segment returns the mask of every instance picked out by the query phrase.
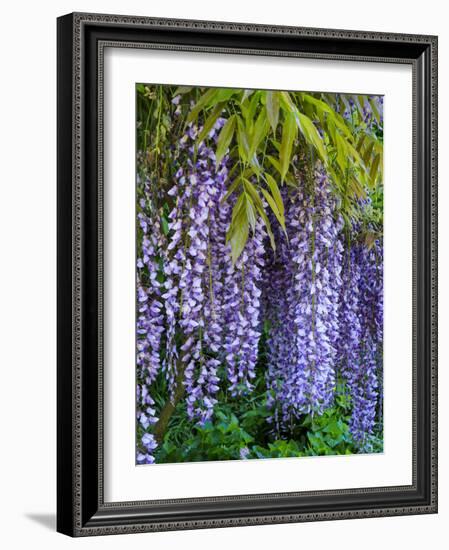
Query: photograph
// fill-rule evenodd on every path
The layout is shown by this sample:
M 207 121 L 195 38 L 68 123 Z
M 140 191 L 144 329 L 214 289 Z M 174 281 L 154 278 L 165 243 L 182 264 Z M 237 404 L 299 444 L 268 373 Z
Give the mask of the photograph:
M 136 388 L 136 465 L 191 462 L 264 459 L 383 453 L 383 132 L 384 95 L 310 91 L 222 88 L 138 82 L 135 89 L 136 183 L 135 219 L 136 313 L 135 350 Z
M 358 10 L 342 10 L 331 4 L 321 12 L 319 26 L 309 26 L 301 11 L 295 22 L 290 7 L 279 23 L 271 10 L 258 20 L 259 10 L 247 14 L 245 22 L 214 20 L 202 6 L 194 16 L 190 3 L 185 18 L 173 8 L 173 17 L 73 12 L 57 18 L 57 532 L 73 537 L 178 531 L 183 538 L 186 531 L 310 522 L 310 545 L 323 524 L 339 524 L 338 520 L 379 518 L 437 514 L 438 510 L 438 116 L 438 38 L 429 25 L 409 30 L 401 12 L 373 10 L 372 29 L 363 31 L 367 14 L 356 24 Z

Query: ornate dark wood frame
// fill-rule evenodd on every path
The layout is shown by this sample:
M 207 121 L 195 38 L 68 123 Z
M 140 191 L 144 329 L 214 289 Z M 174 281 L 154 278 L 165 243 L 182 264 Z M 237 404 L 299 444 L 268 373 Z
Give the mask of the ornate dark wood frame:
M 58 427 L 58 471 L 57 530 L 72 536 L 83 536 L 165 530 L 188 529 L 425 513 L 437 512 L 437 37 L 430 36 L 287 27 L 75 13 L 58 18 Z M 103 497 L 103 462 L 102 259 L 102 206 L 103 202 L 102 133 L 103 50 L 106 45 L 115 46 L 278 56 L 289 56 L 412 64 L 413 70 L 413 287 L 413 482 L 410 486 L 273 494 L 152 501 L 105 503 Z

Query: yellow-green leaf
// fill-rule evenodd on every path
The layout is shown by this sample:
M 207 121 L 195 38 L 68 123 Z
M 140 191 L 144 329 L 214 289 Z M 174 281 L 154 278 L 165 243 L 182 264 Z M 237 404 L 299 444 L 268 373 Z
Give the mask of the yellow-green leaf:
M 212 103 L 217 101 L 221 102 L 222 101 L 227 101 L 240 90 L 234 89 L 221 88 L 221 89 L 216 90 L 216 96 L 213 101 Z
M 283 216 L 285 210 L 281 194 L 278 186 L 276 181 L 269 173 L 265 173 L 265 178 L 270 189 L 272 195 L 275 201 L 279 211 Z
M 285 119 L 283 127 L 280 154 L 280 167 L 281 179 L 283 181 L 288 171 L 291 159 L 293 144 L 297 135 L 297 127 L 295 117 L 293 113 L 286 113 Z
M 312 145 L 313 145 L 318 152 L 321 158 L 325 162 L 327 162 L 327 154 L 324 145 L 323 141 L 317 129 L 310 118 L 303 114 L 297 111 L 297 121 L 301 132 L 306 140 Z
M 199 142 L 203 141 L 212 129 L 217 120 L 221 114 L 223 110 L 225 103 L 220 101 L 213 109 L 211 113 L 206 120 L 202 129 L 198 136 L 197 141 Z
M 267 119 L 265 111 L 261 110 L 254 126 L 249 153 L 249 158 L 252 159 L 261 141 L 264 139 L 268 132 L 269 127 L 269 123 Z
M 235 115 L 231 115 L 223 127 L 220 133 L 217 141 L 216 156 L 216 164 L 218 165 L 221 161 L 226 153 L 231 142 L 234 134 L 236 119 Z
M 247 217 L 248 222 L 252 229 L 253 233 L 254 233 L 256 225 L 256 214 L 255 209 L 250 197 L 245 193 L 245 206 Z
M 267 160 L 269 161 L 279 174 L 281 174 L 281 168 L 279 160 L 270 155 L 266 155 Z M 285 177 L 285 181 L 291 186 L 295 186 L 295 181 L 288 172 Z
M 206 92 L 204 93 L 190 112 L 187 117 L 187 123 L 194 121 L 198 116 L 199 112 L 215 97 L 217 93 L 216 89 L 211 88 Z
M 243 177 L 243 181 L 244 187 L 247 192 L 251 197 L 256 208 L 261 207 L 263 208 L 263 204 L 259 194 L 256 188 L 251 181 Z
M 270 240 L 273 250 L 277 249 L 276 248 L 274 237 L 268 217 L 265 212 L 262 200 L 259 195 L 257 190 L 253 184 L 249 180 L 245 179 L 243 181 L 245 189 L 248 193 L 252 199 L 254 205 L 257 211 L 261 217 L 266 227 Z
M 247 217 L 245 209 L 240 209 L 234 219 L 233 228 L 228 240 L 231 246 L 231 257 L 234 265 L 241 254 L 246 244 L 248 238 L 249 230 Z
M 194 88 L 190 87 L 181 86 L 177 88 L 174 93 L 174 96 L 186 94 L 190 92 L 190 91 Z
M 246 134 L 242 119 L 239 117 L 237 117 L 237 135 L 238 149 L 240 157 L 245 163 L 248 162 L 249 154 L 249 147 L 248 138 Z
M 367 147 L 363 155 L 363 161 L 365 165 L 369 165 L 370 161 L 374 146 L 374 142 L 371 142 Z
M 279 92 L 266 91 L 266 110 L 269 122 L 273 131 L 275 135 L 279 119 L 279 111 L 280 107 Z
M 378 122 L 380 122 L 380 116 L 375 100 L 372 98 L 368 98 L 369 103 L 371 107 L 375 117 Z
M 238 176 L 233 182 L 228 189 L 226 193 L 222 199 L 221 200 L 222 203 L 226 201 L 232 193 L 236 191 L 239 185 L 241 180 L 240 176 Z
M 271 209 L 275 216 L 279 222 L 283 230 L 286 231 L 285 220 L 284 216 L 280 213 L 276 204 L 276 203 L 273 198 L 267 190 L 262 188 L 261 190 Z
M 265 212 L 263 206 L 259 207 L 255 206 L 264 223 L 267 230 L 268 236 L 269 236 L 271 245 L 273 250 L 276 250 L 276 245 L 274 237 L 268 217 Z
M 378 171 L 380 159 L 380 155 L 376 154 L 372 163 L 369 176 L 371 183 L 372 186 L 374 186 L 378 175 Z
M 309 103 L 315 106 L 318 110 L 320 109 L 327 114 L 328 118 L 332 120 L 336 127 L 340 129 L 344 133 L 347 138 L 352 139 L 352 134 L 345 121 L 343 117 L 342 117 L 324 101 L 316 98 L 309 94 L 303 93 L 302 96 L 304 101 Z

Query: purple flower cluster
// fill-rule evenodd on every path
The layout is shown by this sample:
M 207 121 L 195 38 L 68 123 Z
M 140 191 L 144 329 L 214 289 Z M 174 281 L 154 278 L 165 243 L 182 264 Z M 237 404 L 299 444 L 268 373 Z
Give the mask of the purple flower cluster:
M 160 276 L 159 259 L 164 256 L 165 240 L 161 230 L 160 217 L 155 206 L 151 202 L 150 181 L 138 182 L 143 188 L 143 197 L 139 202 L 138 222 L 141 229 L 142 239 L 137 260 L 137 353 L 136 358 L 138 379 L 137 390 L 137 420 L 145 431 L 158 420 L 149 388 L 154 381 L 161 366 L 160 357 L 162 335 L 164 331 L 164 324 L 163 305 L 161 299 L 161 285 L 157 278 Z M 138 451 L 136 460 L 140 463 L 152 463 L 154 459 L 152 454 L 157 445 L 152 434 L 145 433 L 141 440 L 142 446 L 147 452 Z M 151 219 L 145 212 L 153 212 Z
M 254 235 L 250 237 L 243 252 L 234 266 L 229 260 L 231 254 L 229 250 L 224 282 L 224 291 L 223 310 L 225 325 L 225 337 L 224 344 L 227 369 L 227 378 L 230 383 L 229 389 L 232 396 L 241 395 L 247 393 L 253 389 L 252 381 L 256 375 L 255 371 L 258 353 L 258 346 L 261 334 L 259 313 L 260 307 L 262 271 L 265 251 L 264 240 L 266 233 L 263 222 L 259 219 L 256 223 Z
M 288 429 L 296 417 L 307 413 L 320 414 L 331 404 L 334 394 L 336 353 L 339 334 L 338 309 L 338 300 L 341 283 L 341 260 L 342 248 L 339 238 L 342 222 L 336 214 L 329 181 L 323 170 L 318 166 L 313 175 L 313 181 L 300 181 L 297 191 L 283 194 L 286 205 L 286 221 L 289 240 L 283 242 L 279 248 L 278 255 L 271 263 L 269 291 L 272 298 L 270 338 L 268 342 L 269 352 L 268 378 L 269 404 L 274 410 L 272 420 L 276 432 Z
M 178 160 L 180 166 L 175 177 L 175 184 L 167 193 L 176 198 L 176 203 L 169 215 L 169 228 L 168 257 L 164 267 L 165 287 L 163 295 L 167 324 L 167 348 L 164 366 L 169 384 L 173 392 L 180 376 L 184 383 L 188 416 L 202 424 L 212 417 L 219 380 L 216 369 L 222 362 L 226 367 L 232 395 L 252 388 L 251 381 L 254 377 L 260 334 L 259 308 L 261 268 L 263 264 L 265 230 L 260 220 L 236 264 L 232 266 L 230 245 L 225 242 L 231 219 L 231 206 L 221 202 L 226 192 L 227 156 L 216 166 L 214 150 L 203 142 L 195 144 L 198 129 L 191 125 L 181 143 Z M 215 141 L 217 131 L 225 122 L 220 118 L 208 136 Z
M 360 369 L 354 369 L 350 381 L 353 404 L 353 415 L 351 421 L 351 431 L 358 446 L 363 450 L 370 451 L 370 435 L 372 434 L 375 422 L 378 393 L 378 370 L 382 360 L 383 320 L 383 293 L 381 248 L 378 241 L 369 251 L 365 246 L 358 247 L 356 260 L 360 265 L 361 276 L 359 283 L 360 313 L 361 324 Z
M 184 380 L 187 397 L 187 412 L 191 418 L 197 417 L 201 424 L 211 417 L 218 387 L 217 368 L 220 362 L 208 353 L 217 347 L 221 327 L 215 320 L 214 288 L 217 284 L 211 263 L 215 222 L 220 198 L 224 191 L 224 182 L 227 176 L 225 160 L 219 167 L 215 167 L 215 154 L 203 141 L 195 150 L 196 127 L 190 126 L 181 144 L 178 161 L 181 165 L 176 173 L 174 186 L 167 193 L 176 198 L 176 204 L 169 216 L 170 235 L 168 249 L 170 256 L 165 268 L 165 291 L 163 295 L 168 323 L 166 369 L 169 386 L 173 391 L 176 386 L 175 380 Z M 211 139 L 216 129 L 224 123 L 220 119 L 210 135 Z M 179 334 L 183 342 L 179 346 Z
M 371 451 L 371 441 L 376 419 L 376 414 L 381 396 L 379 392 L 379 381 L 381 380 L 383 328 L 383 300 L 382 245 L 378 239 L 370 249 L 363 243 L 347 244 L 343 268 L 343 283 L 341 297 L 340 323 L 342 328 L 340 338 L 339 355 L 341 372 L 349 388 L 352 405 L 350 428 L 354 441 L 359 450 L 367 452 Z

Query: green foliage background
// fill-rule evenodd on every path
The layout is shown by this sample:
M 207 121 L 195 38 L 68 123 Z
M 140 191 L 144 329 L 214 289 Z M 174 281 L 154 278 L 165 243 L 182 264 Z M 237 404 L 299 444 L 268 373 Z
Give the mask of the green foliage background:
M 270 458 L 351 454 L 356 453 L 348 427 L 351 411 L 350 398 L 341 380 L 337 389 L 335 405 L 327 410 L 320 416 L 305 415 L 301 421 L 294 424 L 288 437 L 270 435 L 266 420 L 270 413 L 266 405 L 267 392 L 264 376 L 264 363 L 262 359 L 258 365 L 254 391 L 248 396 L 233 399 L 222 389 L 217 396 L 218 402 L 214 409 L 214 420 L 200 427 L 188 419 L 183 400 L 178 404 L 170 422 L 162 444 L 155 450 L 156 463 L 164 463 L 261 458 Z M 153 387 L 153 394 L 157 408 L 162 408 L 168 397 L 168 389 L 163 375 L 159 375 L 158 379 Z M 378 432 L 374 435 L 372 452 L 383 452 L 383 437 L 380 423 Z M 139 425 L 138 436 L 143 435 L 143 430 Z

